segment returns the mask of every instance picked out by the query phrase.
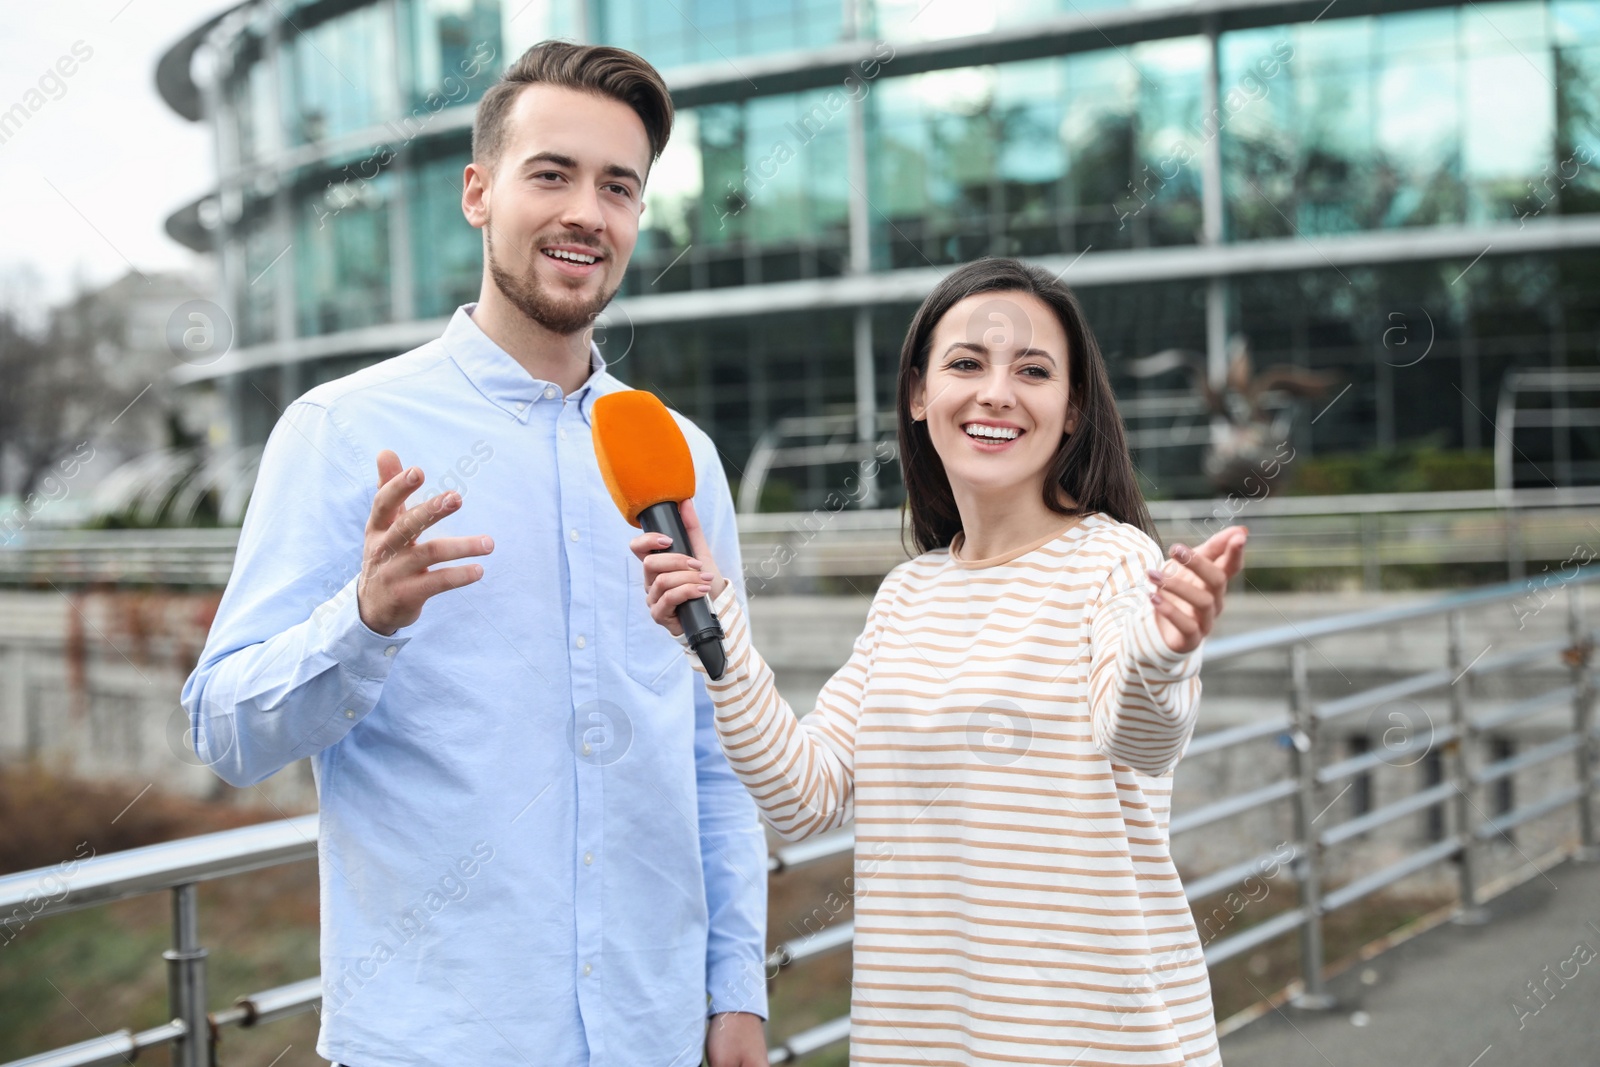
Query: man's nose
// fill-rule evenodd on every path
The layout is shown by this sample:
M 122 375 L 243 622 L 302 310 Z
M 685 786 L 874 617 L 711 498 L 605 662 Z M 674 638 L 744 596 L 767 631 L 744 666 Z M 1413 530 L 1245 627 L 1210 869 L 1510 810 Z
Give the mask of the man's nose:
M 600 207 L 599 197 L 595 188 L 575 183 L 571 192 L 564 202 L 560 221 L 569 228 L 595 234 L 604 230 L 604 217 Z

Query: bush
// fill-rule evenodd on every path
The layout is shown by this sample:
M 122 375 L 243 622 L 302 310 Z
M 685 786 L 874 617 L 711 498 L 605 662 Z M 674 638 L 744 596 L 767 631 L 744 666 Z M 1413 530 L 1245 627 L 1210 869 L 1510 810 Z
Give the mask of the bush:
M 1288 491 L 1292 495 L 1331 495 L 1492 489 L 1494 485 L 1493 453 L 1489 450 L 1446 450 L 1430 443 L 1361 452 L 1310 457 L 1296 463 L 1295 478 Z

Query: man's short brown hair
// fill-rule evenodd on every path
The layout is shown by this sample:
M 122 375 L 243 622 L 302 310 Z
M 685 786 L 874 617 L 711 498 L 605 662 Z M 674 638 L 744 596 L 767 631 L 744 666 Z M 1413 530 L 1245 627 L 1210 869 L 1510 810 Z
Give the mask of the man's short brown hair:
M 487 90 L 477 106 L 472 137 L 472 158 L 479 165 L 493 168 L 505 148 L 507 118 L 519 93 L 530 84 L 547 84 L 600 95 L 628 105 L 641 118 L 650 143 L 652 163 L 659 158 L 670 136 L 675 111 L 663 78 L 650 63 L 631 51 L 608 46 L 583 45 L 552 39 L 532 46 Z

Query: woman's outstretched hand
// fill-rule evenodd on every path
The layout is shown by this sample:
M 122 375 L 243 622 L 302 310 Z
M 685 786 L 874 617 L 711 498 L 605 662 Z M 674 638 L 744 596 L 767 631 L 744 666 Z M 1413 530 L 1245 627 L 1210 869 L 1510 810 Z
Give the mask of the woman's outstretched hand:
M 690 600 L 709 595 L 714 598 L 726 587 L 727 579 L 719 575 L 714 558 L 695 513 L 692 499 L 681 503 L 681 512 L 693 555 L 659 551 L 671 544 L 670 539 L 661 534 L 644 533 L 630 540 L 629 547 L 643 564 L 646 597 L 653 619 L 676 637 L 683 633 L 675 614 L 677 607 Z
M 1174 652 L 1185 653 L 1195 650 L 1211 631 L 1222 610 L 1228 581 L 1242 569 L 1244 547 L 1249 532 L 1242 526 L 1233 526 L 1218 532 L 1196 549 L 1177 543 L 1169 549 L 1172 566 L 1164 562 L 1160 570 L 1150 569 L 1148 576 L 1155 588 L 1151 596 L 1162 637 Z

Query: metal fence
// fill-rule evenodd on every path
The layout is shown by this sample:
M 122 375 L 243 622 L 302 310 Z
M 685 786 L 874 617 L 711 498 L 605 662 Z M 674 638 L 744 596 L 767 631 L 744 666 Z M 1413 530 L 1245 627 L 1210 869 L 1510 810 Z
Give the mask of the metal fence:
M 1150 502 L 1151 513 L 1164 540 L 1198 539 L 1235 521 L 1248 521 L 1251 531 L 1250 569 L 1346 569 L 1359 575 L 1365 588 L 1379 589 L 1385 568 L 1441 564 L 1503 565 L 1507 578 L 1522 578 L 1530 560 L 1564 560 L 1600 526 L 1600 487 L 1293 497 L 1270 493 L 1264 484 L 1261 496 Z M 108 531 L 28 530 L 0 548 L 0 586 L 151 585 L 222 588 L 234 564 L 237 528 Z M 799 512 L 739 514 L 738 525 L 747 582 L 753 590 L 789 589 L 832 577 L 880 577 L 905 558 L 900 509 L 849 509 L 841 495 L 838 508 Z
M 1268 740 L 1281 739 L 1286 762 L 1281 779 L 1174 814 L 1170 828 L 1173 838 L 1259 810 L 1286 804 L 1292 809 L 1293 839 L 1278 849 L 1187 880 L 1185 890 L 1191 903 L 1213 896 L 1276 864 L 1288 864 L 1298 893 L 1295 906 L 1206 945 L 1205 960 L 1213 966 L 1291 932 L 1299 934 L 1303 1007 L 1331 1007 L 1324 985 L 1323 920 L 1327 915 L 1445 861 L 1456 861 L 1461 920 L 1482 919 L 1484 850 L 1492 839 L 1533 820 L 1576 808 L 1578 831 L 1567 852 L 1592 858 L 1596 843 L 1593 809 L 1597 740 L 1592 720 L 1594 632 L 1584 615 L 1583 589 L 1600 579 L 1600 565 L 1553 576 L 1540 589 L 1542 607 L 1564 596 L 1567 616 L 1565 638 L 1530 642 L 1466 662 L 1463 641 L 1465 613 L 1528 598 L 1529 584 L 1514 581 L 1399 607 L 1330 617 L 1206 642 L 1206 667 L 1251 655 L 1284 653 L 1287 657 L 1284 713 L 1195 736 L 1185 759 Z M 50 868 L 0 878 L 0 925 L 23 925 L 39 918 L 157 891 L 172 893 L 173 947 L 167 951 L 171 1021 L 140 1033 L 124 1030 L 5 1066 L 71 1067 L 122 1062 L 144 1049 L 171 1044 L 175 1065 L 199 1067 L 212 1061 L 218 1031 L 230 1026 L 255 1026 L 314 1008 L 321 996 L 317 978 L 240 997 L 233 1008 L 206 1015 L 206 950 L 197 942 L 197 882 L 316 856 L 317 817 L 307 816 L 91 858 L 84 862 L 58 894 L 40 894 Z M 1448 724 L 1408 744 L 1442 746 L 1447 765 L 1442 781 L 1320 830 L 1324 791 L 1374 769 L 1395 752 L 1379 751 L 1333 760 L 1323 737 L 1330 724 L 1395 700 L 1443 692 L 1451 710 Z M 1313 694 L 1307 657 L 1318 639 L 1399 627 L 1409 629 L 1441 625 L 1446 639 L 1444 664 L 1331 700 Z M 1342 885 L 1330 886 L 1325 878 L 1325 854 L 1399 820 L 1429 810 L 1448 811 L 1448 833 Z M 1574 761 L 1572 782 L 1489 818 L 1474 800 L 1480 790 L 1509 776 L 1561 760 Z M 1558 736 L 1517 754 L 1485 763 L 1478 758 L 1487 733 L 1558 708 L 1570 708 L 1570 723 Z M 1474 707 L 1473 682 L 1524 668 L 1556 666 L 1569 682 L 1486 710 Z M 845 920 L 774 947 L 767 962 L 770 977 L 851 944 L 853 925 Z M 779 849 L 768 862 L 773 875 L 851 851 L 852 834 L 845 830 Z M 848 1038 L 848 1018 L 839 1018 L 792 1036 L 770 1051 L 773 1064 L 789 1064 Z

